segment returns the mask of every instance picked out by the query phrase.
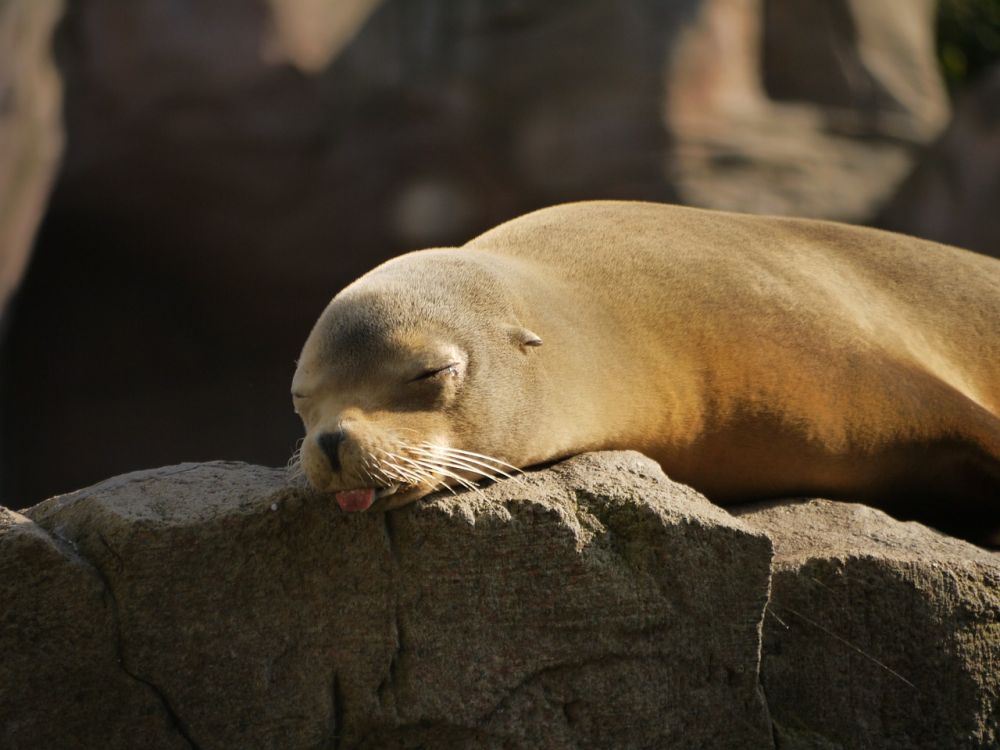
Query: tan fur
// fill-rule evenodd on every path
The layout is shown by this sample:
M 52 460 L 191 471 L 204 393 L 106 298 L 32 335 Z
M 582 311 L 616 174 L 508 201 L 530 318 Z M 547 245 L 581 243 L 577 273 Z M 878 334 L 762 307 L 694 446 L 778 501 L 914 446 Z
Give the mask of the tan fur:
M 866 228 L 816 221 L 731 214 L 656 204 L 593 201 L 545 209 L 501 225 L 458 249 L 413 252 L 374 269 L 334 298 L 305 344 L 293 388 L 309 396 L 297 401 L 307 429 L 301 464 L 314 486 L 342 490 L 365 480 L 355 467 L 336 474 L 311 442 L 348 415 L 369 434 L 409 428 L 427 439 L 526 466 L 588 450 L 635 448 L 658 460 L 668 474 L 723 502 L 800 494 L 860 498 L 892 508 L 900 490 L 925 489 L 935 471 L 962 496 L 963 465 L 976 475 L 973 504 L 991 495 L 1000 506 L 1000 261 L 958 249 Z M 433 400 L 406 380 L 415 369 L 461 355 L 463 371 Z M 523 345 L 524 330 L 541 336 L 543 347 Z M 426 493 L 418 488 L 395 498 L 397 505 Z M 361 324 L 383 326 L 350 336 L 343 333 Z

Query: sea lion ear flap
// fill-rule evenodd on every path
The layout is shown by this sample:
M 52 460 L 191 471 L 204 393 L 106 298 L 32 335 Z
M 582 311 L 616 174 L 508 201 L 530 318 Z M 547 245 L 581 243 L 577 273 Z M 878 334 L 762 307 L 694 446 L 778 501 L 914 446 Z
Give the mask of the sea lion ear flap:
M 522 348 L 535 347 L 542 346 L 543 342 L 541 338 L 536 334 L 528 329 L 520 326 L 510 326 L 509 331 L 512 341 Z

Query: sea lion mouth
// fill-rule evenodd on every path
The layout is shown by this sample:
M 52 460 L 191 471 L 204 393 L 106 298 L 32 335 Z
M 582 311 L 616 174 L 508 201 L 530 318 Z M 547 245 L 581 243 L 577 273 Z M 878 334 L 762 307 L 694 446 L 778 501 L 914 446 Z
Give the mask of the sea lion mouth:
M 340 508 L 346 512 L 357 512 L 367 510 L 376 499 L 381 499 L 395 494 L 400 488 L 401 484 L 395 483 L 389 486 L 378 488 L 371 487 L 335 492 L 335 498 Z
M 480 453 L 429 443 L 397 446 L 394 451 L 379 450 L 364 459 L 367 469 L 360 472 L 369 485 L 350 489 L 336 490 L 328 485 L 326 491 L 334 494 L 338 506 L 345 512 L 362 512 L 374 507 L 389 509 L 401 506 L 439 490 L 446 490 L 454 494 L 458 488 L 479 492 L 478 481 L 485 480 L 511 479 L 522 471 L 504 460 Z
M 399 490 L 402 485 L 399 483 L 394 483 L 387 487 L 377 488 L 375 495 L 376 499 L 380 499 L 395 494 Z

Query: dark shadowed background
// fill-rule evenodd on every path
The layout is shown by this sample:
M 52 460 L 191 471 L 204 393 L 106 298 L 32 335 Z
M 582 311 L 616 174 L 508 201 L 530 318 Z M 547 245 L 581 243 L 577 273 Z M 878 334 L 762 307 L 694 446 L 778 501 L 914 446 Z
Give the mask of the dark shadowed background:
M 459 244 L 504 219 L 551 203 L 594 198 L 649 199 L 744 211 L 806 215 L 882 226 L 1000 255 L 1000 0 L 600 0 L 79 0 L 0 0 L 0 299 L 3 342 L 0 378 L 0 504 L 17 508 L 127 470 L 188 460 L 235 459 L 282 465 L 301 432 L 287 393 L 296 355 L 318 313 L 339 288 L 383 259 L 421 246 Z

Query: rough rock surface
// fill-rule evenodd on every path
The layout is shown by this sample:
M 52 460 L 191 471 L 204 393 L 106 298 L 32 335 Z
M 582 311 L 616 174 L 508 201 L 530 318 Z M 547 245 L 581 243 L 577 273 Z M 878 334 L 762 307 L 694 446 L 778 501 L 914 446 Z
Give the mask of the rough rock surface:
M 867 509 L 819 501 L 752 508 L 736 519 L 687 487 L 673 483 L 647 458 L 627 452 L 585 455 L 472 494 L 444 495 L 389 513 L 343 514 L 327 498 L 288 484 L 284 471 L 230 463 L 190 464 L 121 476 L 0 520 L 0 747 L 58 747 L 337 748 L 730 747 L 986 747 L 997 741 L 1000 557 Z
M 70 600 L 55 616 L 70 636 L 81 638 L 70 626 L 91 629 L 98 614 L 107 618 L 105 648 L 123 659 L 118 681 L 136 680 L 162 698 L 162 713 L 153 723 L 130 704 L 113 705 L 139 725 L 155 725 L 163 736 L 146 747 L 166 746 L 178 733 L 195 747 L 464 747 L 767 746 L 771 730 L 756 675 L 772 545 L 763 534 L 748 529 L 689 489 L 667 483 L 654 463 L 634 453 L 580 458 L 475 495 L 447 496 L 388 514 L 342 515 L 328 499 L 288 487 L 283 472 L 232 464 L 190 465 L 123 476 L 32 508 L 20 534 L 51 550 L 47 564 L 25 565 L 24 578 L 3 573 L 2 584 L 37 598 L 38 581 L 76 571 L 93 594 L 90 601 Z M 44 699 L 58 669 L 33 673 L 32 661 L 65 660 L 76 668 L 73 685 L 87 697 L 115 674 L 104 658 L 86 675 L 89 654 L 63 653 L 63 641 L 34 635 L 16 607 L 5 610 L 0 649 L 25 653 L 0 681 L 4 747 L 37 747 L 34 726 L 50 729 L 63 703 Z M 93 696 L 79 707 L 104 721 L 104 702 Z M 6 535 L 1 543 L 17 559 L 23 542 Z M 21 730 L 10 721 L 27 712 L 37 721 Z M 719 707 L 725 707 L 727 722 L 704 721 Z
M 917 523 L 903 523 L 867 506 L 818 500 L 776 503 L 740 510 L 738 517 L 770 535 L 775 547 L 770 600 L 765 625 L 761 677 L 780 748 L 992 748 L 1000 746 L 1000 555 L 940 534 Z
M 156 689 L 130 672 L 127 662 L 122 661 L 122 645 L 114 597 L 100 571 L 78 555 L 69 543 L 50 535 L 23 516 L 0 507 L 0 748 L 118 747 L 183 748 L 187 744 L 171 728 L 167 709 Z

